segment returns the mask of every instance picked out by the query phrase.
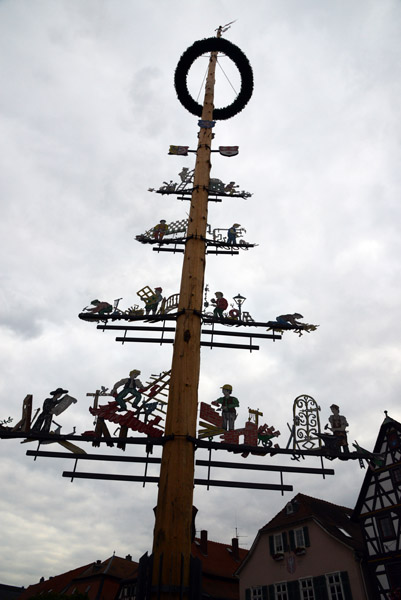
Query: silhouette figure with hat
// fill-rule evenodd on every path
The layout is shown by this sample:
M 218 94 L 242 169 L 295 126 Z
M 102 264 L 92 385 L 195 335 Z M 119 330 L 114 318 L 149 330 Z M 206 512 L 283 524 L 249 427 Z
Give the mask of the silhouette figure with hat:
M 64 396 L 62 399 L 63 394 L 68 394 L 68 390 L 64 390 L 63 388 L 58 388 L 50 393 L 51 398 L 46 398 L 43 404 L 42 411 L 39 415 L 33 426 L 31 430 L 32 431 L 47 433 L 49 432 L 51 427 L 54 410 L 64 399 Z

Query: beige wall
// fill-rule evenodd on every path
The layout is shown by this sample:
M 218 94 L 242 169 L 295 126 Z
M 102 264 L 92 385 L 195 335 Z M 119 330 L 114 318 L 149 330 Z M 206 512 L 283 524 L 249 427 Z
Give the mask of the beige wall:
M 245 589 L 256 585 L 269 585 L 279 582 L 296 580 L 307 577 L 313 577 L 339 571 L 347 571 L 350 579 L 351 588 L 354 600 L 366 600 L 359 563 L 354 559 L 354 551 L 329 535 L 319 525 L 312 521 L 296 526 L 292 525 L 288 530 L 280 530 L 275 533 L 289 530 L 304 525 L 308 526 L 310 541 L 310 547 L 306 548 L 305 555 L 295 557 L 296 570 L 292 575 L 287 569 L 287 558 L 294 553 L 286 552 L 284 560 L 277 562 L 270 555 L 269 534 L 263 534 L 260 538 L 249 559 L 240 574 L 240 600 L 245 600 Z

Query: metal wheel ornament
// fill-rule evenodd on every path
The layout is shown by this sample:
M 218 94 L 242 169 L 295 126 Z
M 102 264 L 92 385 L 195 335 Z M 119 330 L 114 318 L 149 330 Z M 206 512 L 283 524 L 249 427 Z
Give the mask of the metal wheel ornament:
M 247 58 L 240 48 L 223 38 L 214 37 L 197 41 L 184 52 L 179 61 L 175 73 L 174 83 L 177 95 L 180 102 L 189 112 L 199 117 L 202 115 L 202 106 L 193 99 L 188 90 L 187 83 L 187 75 L 194 61 L 204 53 L 216 51 L 223 53 L 229 57 L 238 68 L 241 78 L 241 86 L 240 91 L 233 103 L 223 108 L 215 108 L 213 112 L 213 119 L 218 120 L 225 120 L 231 118 L 243 109 L 251 98 L 253 91 L 253 74 L 251 66 Z

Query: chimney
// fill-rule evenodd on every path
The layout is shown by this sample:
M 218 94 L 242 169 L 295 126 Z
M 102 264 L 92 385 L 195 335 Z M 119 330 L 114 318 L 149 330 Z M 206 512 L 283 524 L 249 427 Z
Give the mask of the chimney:
M 239 545 L 238 538 L 234 537 L 236 538 L 232 538 L 232 553 L 233 557 L 237 560 L 239 560 Z
M 128 554 L 129 555 L 126 555 L 125 559 L 128 561 L 132 561 L 132 555 Z
M 207 547 L 208 535 L 207 530 L 201 530 L 200 547 L 201 552 L 205 555 L 207 555 Z

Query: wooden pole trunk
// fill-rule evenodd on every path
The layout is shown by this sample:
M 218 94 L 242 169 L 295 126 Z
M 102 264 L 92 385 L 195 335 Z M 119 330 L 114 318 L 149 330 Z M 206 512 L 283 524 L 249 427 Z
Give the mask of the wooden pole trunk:
M 211 164 L 210 160 L 211 152 L 212 128 L 200 128 L 194 179 L 194 189 L 191 200 L 186 246 L 183 263 L 178 311 L 185 311 L 177 320 L 165 431 L 166 436 L 173 435 L 174 439 L 166 443 L 163 449 L 153 546 L 153 587 L 162 586 L 160 598 L 178 599 L 189 597 L 186 593 L 180 597 L 179 587 L 187 589 L 189 585 L 194 474 L 194 448 L 187 436 L 196 437 L 196 432 L 200 362 L 201 311 L 203 295 L 206 247 L 205 242 L 208 206 L 208 192 Z M 211 52 L 202 115 L 202 119 L 211 121 L 213 116 L 215 72 L 217 53 Z

